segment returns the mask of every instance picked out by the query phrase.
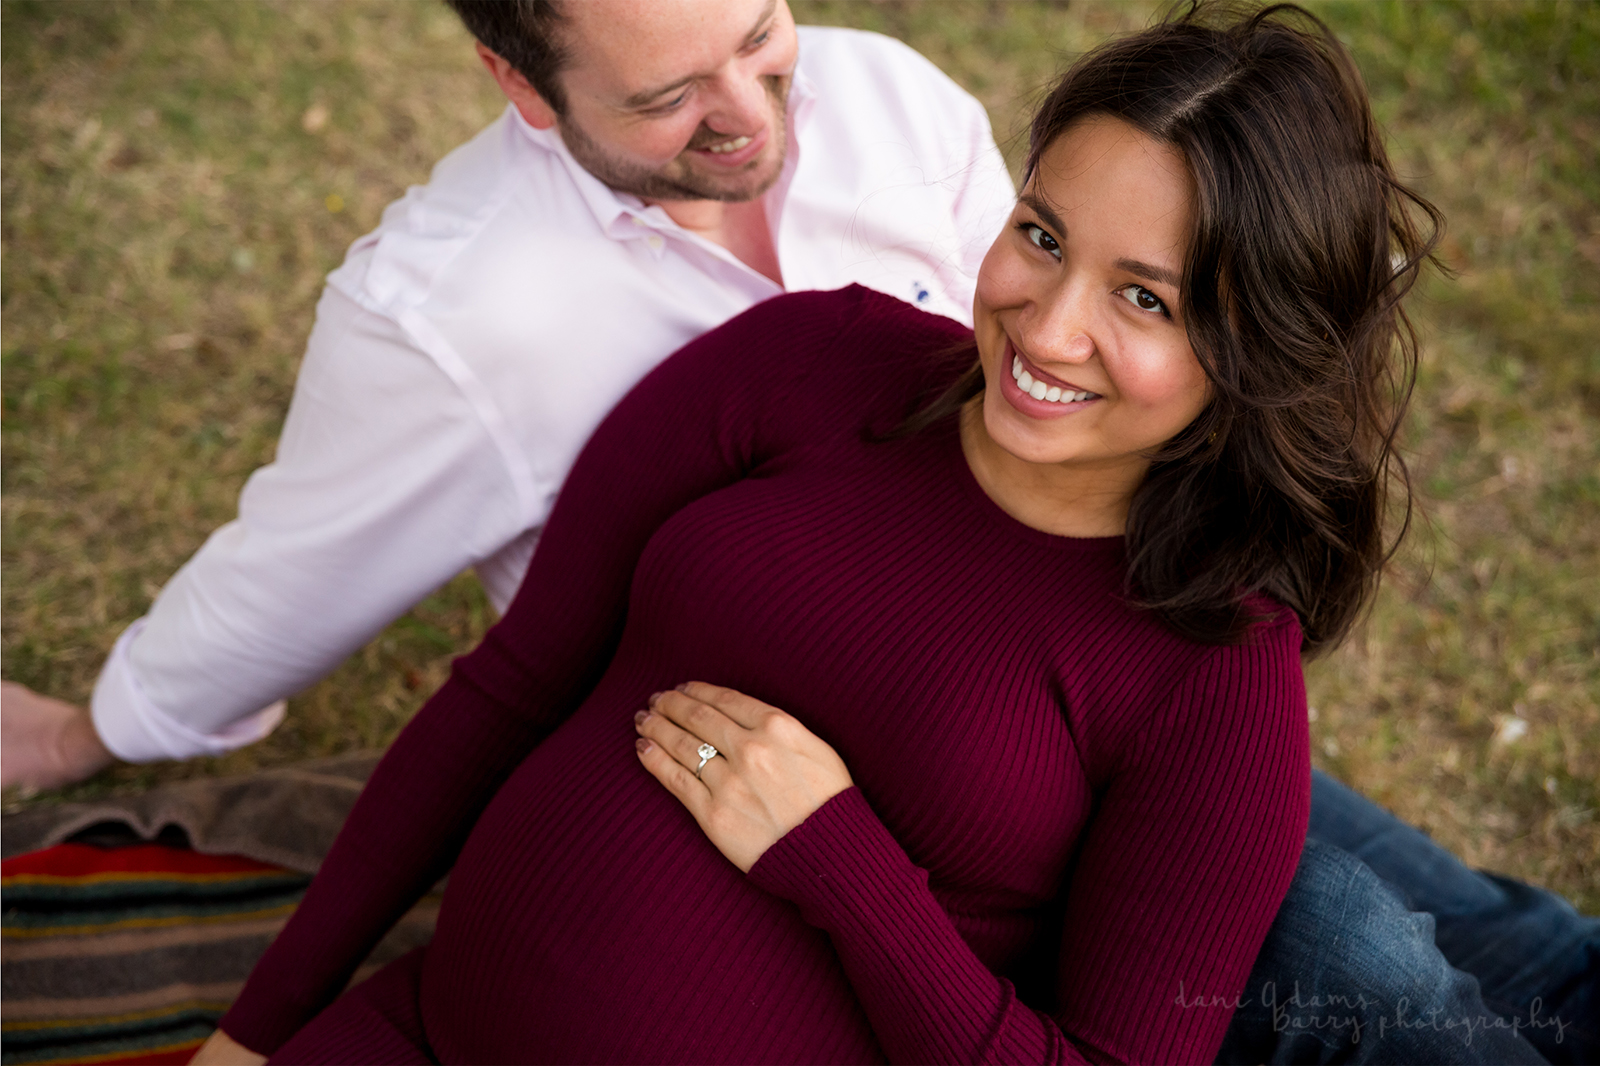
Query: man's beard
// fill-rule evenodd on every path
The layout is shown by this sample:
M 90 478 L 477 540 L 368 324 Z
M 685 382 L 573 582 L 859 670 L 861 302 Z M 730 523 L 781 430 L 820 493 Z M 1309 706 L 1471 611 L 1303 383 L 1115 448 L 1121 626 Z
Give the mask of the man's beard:
M 559 121 L 561 138 L 576 161 L 611 189 L 650 201 L 707 200 L 742 203 L 759 197 L 776 182 L 782 171 L 787 141 L 786 102 L 791 76 L 763 76 L 762 81 L 772 104 L 773 122 L 769 133 L 776 143 L 776 157 L 766 150 L 743 170 L 725 175 L 706 175 L 695 168 L 690 151 L 729 140 L 731 135 L 715 133 L 702 124 L 681 154 L 662 167 L 654 170 L 612 157 L 573 122 Z

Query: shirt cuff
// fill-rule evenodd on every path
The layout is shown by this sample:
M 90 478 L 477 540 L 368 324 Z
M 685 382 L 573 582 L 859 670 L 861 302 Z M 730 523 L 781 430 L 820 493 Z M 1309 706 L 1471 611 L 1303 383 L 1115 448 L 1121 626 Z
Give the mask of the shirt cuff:
M 98 678 L 91 701 L 91 715 L 96 730 L 105 746 L 121 760 L 137 763 L 220 755 L 265 738 L 284 718 L 287 703 L 281 700 L 212 734 L 200 732 L 162 711 L 146 696 L 134 672 L 129 655 L 130 646 L 148 621 L 142 617 L 121 634 Z

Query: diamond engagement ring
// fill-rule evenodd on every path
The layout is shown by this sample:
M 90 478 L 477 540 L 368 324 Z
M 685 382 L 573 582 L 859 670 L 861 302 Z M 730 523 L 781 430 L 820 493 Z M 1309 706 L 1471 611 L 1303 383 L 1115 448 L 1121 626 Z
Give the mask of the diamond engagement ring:
M 700 761 L 694 772 L 697 779 L 701 778 L 701 773 L 709 761 L 719 755 L 718 750 L 712 745 L 708 743 L 703 743 L 697 748 L 697 753 L 700 757 Z

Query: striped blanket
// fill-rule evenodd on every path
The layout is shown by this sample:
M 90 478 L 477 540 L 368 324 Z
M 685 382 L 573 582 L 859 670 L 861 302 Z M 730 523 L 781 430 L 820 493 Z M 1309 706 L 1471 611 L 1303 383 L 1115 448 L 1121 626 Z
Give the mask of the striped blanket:
M 187 849 L 150 844 L 108 849 L 70 842 L 5 861 L 2 874 L 4 967 L 0 1057 L 4 1063 L 185 1063 L 231 1003 L 249 969 L 296 906 L 311 877 L 243 857 L 201 855 Z
M 257 959 L 293 911 L 376 758 L 366 755 L 321 761 L 254 775 L 187 782 L 131 797 L 29 811 L 4 817 L 5 860 L 0 866 L 0 1063 L 186 1063 L 230 1004 Z M 431 938 L 440 896 L 432 893 L 408 913 L 355 974 L 354 982 Z

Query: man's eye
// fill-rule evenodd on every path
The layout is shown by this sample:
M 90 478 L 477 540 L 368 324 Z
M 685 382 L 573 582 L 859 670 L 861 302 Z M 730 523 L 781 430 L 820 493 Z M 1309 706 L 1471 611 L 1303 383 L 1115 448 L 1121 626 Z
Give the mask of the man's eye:
M 675 110 L 685 102 L 689 94 L 689 90 L 686 89 L 673 99 L 662 104 L 656 105 L 647 109 L 647 113 L 656 114 L 662 114 Z
M 1168 314 L 1167 309 L 1163 301 L 1149 289 L 1138 285 L 1129 285 L 1120 290 L 1122 296 L 1141 310 L 1158 312 L 1164 315 Z
M 751 40 L 748 47 L 753 50 L 762 46 L 770 39 L 772 32 L 770 29 L 763 32 Z
M 1036 224 L 1029 222 L 1024 222 L 1018 226 L 1033 244 L 1059 259 L 1061 254 L 1059 245 L 1055 238 Z

